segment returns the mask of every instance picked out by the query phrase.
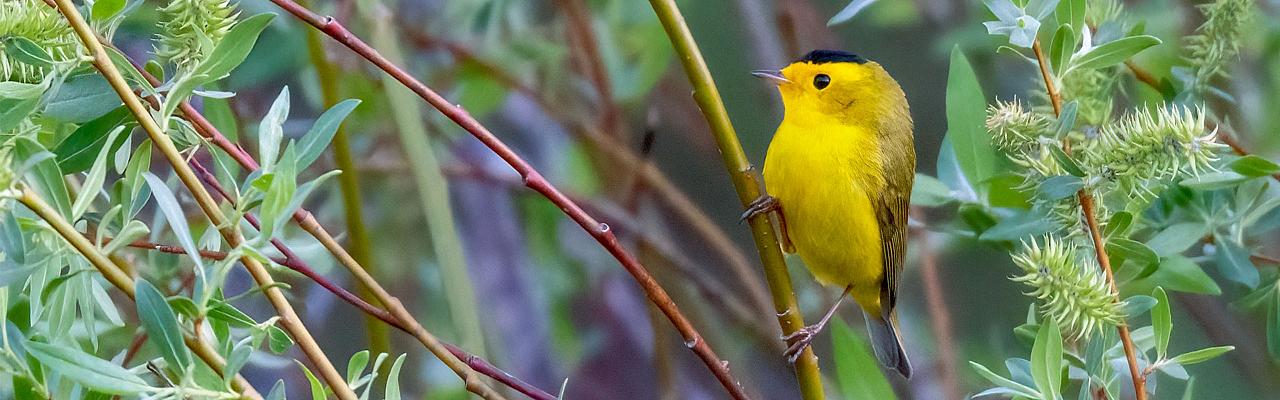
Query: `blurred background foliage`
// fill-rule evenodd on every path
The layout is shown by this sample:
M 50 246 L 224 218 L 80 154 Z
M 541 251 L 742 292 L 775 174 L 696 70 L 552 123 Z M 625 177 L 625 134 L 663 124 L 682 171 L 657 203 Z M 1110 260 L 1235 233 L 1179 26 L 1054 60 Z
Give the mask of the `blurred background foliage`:
M 290 18 L 275 18 L 243 65 L 216 89 L 236 93 L 226 100 L 207 96 L 196 104 L 220 130 L 247 149 L 258 149 L 259 123 L 285 85 L 292 92 L 291 117 L 282 125 L 285 138 L 300 139 L 325 108 L 321 86 L 335 84 L 340 97 L 362 101 L 344 124 L 356 163 L 374 274 L 435 334 L 554 394 L 564 385 L 565 398 L 721 398 L 724 394 L 618 264 L 543 198 L 523 189 L 508 167 L 440 114 L 423 106 L 346 49 L 322 39 L 337 76 L 322 82 L 308 50 L 308 27 Z M 672 294 L 750 392 L 765 398 L 790 398 L 798 389 L 786 362 L 748 230 L 738 224 L 739 204 L 662 27 L 645 2 L 598 0 L 316 1 L 315 10 L 335 17 L 477 118 L 622 237 Z M 774 88 L 747 74 L 753 69 L 778 68 L 813 48 L 845 49 L 880 63 L 900 82 L 911 103 L 920 173 L 935 177 L 947 124 L 946 88 L 952 48 L 967 54 L 988 101 L 1029 97 L 1043 86 L 1035 66 L 997 49 L 1007 42 L 982 28 L 994 16 L 978 1 L 912 0 L 874 2 L 851 20 L 829 27 L 826 22 L 848 4 L 840 0 L 733 0 L 679 2 L 714 75 L 749 158 L 759 166 L 782 110 Z M 840 313 L 845 322 L 815 341 L 830 397 L 882 398 L 895 389 L 900 398 L 943 398 L 957 394 L 948 388 L 930 313 L 947 312 L 956 360 L 949 360 L 960 394 L 980 392 L 990 385 L 963 361 L 995 366 L 1032 348 L 1011 331 L 1027 321 L 1030 300 L 1010 277 L 1023 273 L 1009 258 L 1010 244 L 935 231 L 913 238 L 899 313 L 917 375 L 910 382 L 867 378 L 879 373 L 854 315 Z M 1197 398 L 1265 398 L 1275 393 L 1280 355 L 1280 307 L 1245 308 L 1240 301 L 1276 295 L 1276 212 L 1261 216 L 1253 253 L 1262 277 L 1254 290 L 1215 268 L 1205 268 L 1214 289 L 1172 291 L 1173 353 L 1231 344 L 1237 350 L 1194 368 Z M 1280 156 L 1280 72 L 1280 1 L 1261 0 L 1218 87 L 1235 100 L 1211 99 L 1208 106 L 1231 125 L 1241 146 L 1266 159 Z M 372 345 L 362 314 L 306 279 L 281 269 L 278 276 L 321 346 L 338 364 Z M 1173 68 L 1184 65 L 1182 40 L 1204 21 L 1193 0 L 1123 1 L 1124 12 L 1163 42 L 1132 59 L 1159 78 L 1173 79 Z M 407 398 L 466 398 L 461 381 L 407 336 L 389 332 L 391 353 L 407 353 L 400 379 Z M 113 42 L 133 59 L 150 59 L 160 32 L 160 1 L 143 1 L 115 28 Z M 243 372 L 260 390 L 283 378 L 292 394 L 307 393 L 307 380 L 290 357 L 257 352 Z M 311 265 L 343 286 L 356 287 L 320 245 L 293 225 L 279 234 Z M 342 196 L 332 180 L 313 193 L 305 204 L 332 233 L 346 232 Z M 791 268 L 802 308 L 813 321 L 837 292 L 817 286 L 802 268 Z M 161 253 L 137 252 L 153 282 L 175 282 L 191 260 Z M 1160 104 L 1162 94 L 1121 73 L 1117 89 L 1136 106 Z M 919 271 L 923 262 L 936 263 L 944 309 L 929 309 Z M 128 345 L 134 329 L 115 327 L 96 334 L 104 359 Z M 952 206 L 918 209 L 917 221 L 928 226 L 963 218 Z M 670 200 L 673 187 L 706 213 L 710 227 L 686 216 Z M 618 153 L 635 154 L 671 179 L 669 188 L 639 178 L 645 168 Z M 275 314 L 259 296 L 247 296 L 237 305 L 260 321 Z M 243 16 L 282 11 L 262 0 L 236 2 Z M 238 294 L 253 286 L 245 272 L 234 268 L 225 290 Z M 307 181 L 337 167 L 327 154 L 299 177 Z M 1161 398 L 1183 393 L 1183 381 L 1165 379 Z M 176 237 L 157 224 L 153 240 L 174 244 Z M 731 247 L 718 246 L 707 232 L 724 232 Z M 1197 253 L 1191 258 L 1212 266 L 1214 256 Z M 1152 287 L 1135 285 L 1131 294 L 1149 294 Z M 444 264 L 462 262 L 462 275 Z M 212 229 L 194 226 L 195 238 Z

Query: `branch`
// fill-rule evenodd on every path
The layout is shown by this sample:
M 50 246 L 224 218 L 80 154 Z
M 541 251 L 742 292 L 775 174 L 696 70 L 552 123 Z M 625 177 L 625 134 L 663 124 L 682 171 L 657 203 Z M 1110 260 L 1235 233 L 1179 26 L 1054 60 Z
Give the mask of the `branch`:
M 558 0 L 554 3 L 562 9 L 567 19 L 570 35 L 570 40 L 580 51 L 580 62 L 586 74 L 590 79 L 597 93 L 602 108 L 600 125 L 603 130 L 612 134 L 614 138 L 625 137 L 621 122 L 621 112 L 617 103 L 614 98 L 610 78 L 606 70 L 592 26 L 590 11 L 583 0 Z
M 58 9 L 66 18 L 92 57 L 92 62 L 116 92 L 169 162 L 180 179 L 191 193 L 213 226 L 217 226 L 225 241 L 233 248 L 240 245 L 243 239 L 233 224 L 228 224 L 218 205 L 200 183 L 168 136 L 159 126 L 109 58 L 95 33 L 70 0 L 55 0 Z M 353 400 L 357 397 L 314 340 L 264 266 L 254 258 L 245 255 L 240 261 L 254 278 L 281 318 L 280 323 L 310 360 L 328 385 L 332 388 L 340 399 Z
M 762 194 L 759 183 L 754 175 L 729 118 L 709 70 L 695 41 L 674 0 L 650 0 L 651 5 L 667 33 L 680 59 L 694 89 L 694 97 L 709 125 L 719 147 L 723 162 L 737 191 L 740 202 L 744 208 Z M 762 214 L 749 219 L 757 250 L 763 263 L 767 280 L 771 290 L 778 321 L 784 334 L 794 333 L 805 324 L 794 295 L 788 271 L 775 235 L 776 231 L 769 216 Z M 801 391 L 804 399 L 820 399 L 824 397 L 821 378 L 816 357 L 811 348 L 806 348 L 794 364 Z
M 1110 261 L 1105 248 L 1105 242 L 1102 236 L 1102 230 L 1097 220 L 1094 208 L 1094 200 L 1091 194 L 1085 189 L 1081 189 L 1077 193 L 1081 211 L 1085 218 L 1088 230 L 1094 246 L 1097 261 L 1104 272 L 1115 302 L 1119 302 L 1119 292 Z M 1137 400 L 1145 400 L 1147 396 L 1145 385 L 1145 376 L 1139 370 L 1136 353 L 1126 321 L 1122 321 L 1117 327 L 1125 353 Z M 1033 45 L 1033 51 L 1036 56 L 1045 84 L 1047 92 L 1054 106 L 1055 116 L 1059 115 L 1061 111 L 1061 98 L 1060 93 L 1054 85 L 1048 70 L 1048 64 L 1041 49 L 1040 41 L 1036 38 Z M 1064 137 L 1063 142 L 1063 149 L 1069 156 L 1071 152 L 1069 144 Z
M 337 177 L 343 202 L 344 215 L 349 239 L 350 252 L 354 258 L 367 268 L 374 268 L 371 242 L 364 221 L 362 210 L 363 204 L 359 187 L 359 173 L 355 167 L 346 129 L 340 124 L 332 140 L 333 159 L 338 169 L 342 171 Z M 309 57 L 315 69 L 324 107 L 329 108 L 341 101 L 338 91 L 339 75 L 334 63 L 328 59 L 321 37 L 313 31 L 307 29 L 306 36 Z M 370 351 L 390 353 L 390 339 L 385 326 L 375 319 L 367 318 L 365 325 L 369 340 Z M 367 289 L 362 286 L 358 289 L 362 298 L 373 299 L 374 295 Z M 307 0 L 301 0 L 303 4 L 307 4 Z
M 749 301 L 763 314 L 770 313 L 773 307 L 768 289 L 755 272 L 754 267 L 743 252 L 721 227 L 709 216 L 678 186 L 670 180 L 665 173 L 651 163 L 639 162 L 642 158 L 627 145 L 618 140 L 612 135 L 601 132 L 590 126 L 583 126 L 582 129 L 567 129 L 571 133 L 587 144 L 592 152 L 606 157 L 615 165 L 638 166 L 637 175 L 650 192 L 680 219 L 687 223 L 694 233 L 724 260 L 744 287 Z M 406 30 L 410 39 L 429 45 L 442 47 L 459 60 L 473 64 L 502 84 L 531 99 L 550 115 L 566 124 L 579 123 L 545 94 L 528 86 L 493 63 L 480 57 L 460 44 L 436 38 L 418 30 Z
M 81 234 L 54 209 L 37 196 L 34 191 L 24 187 L 18 200 L 47 223 L 69 244 L 74 248 L 112 284 L 132 300 L 135 298 L 135 282 L 122 267 L 100 252 L 90 239 Z M 219 353 L 205 342 L 194 337 L 186 332 L 182 332 L 185 345 L 221 377 L 227 363 Z M 238 373 L 232 380 L 232 388 L 247 398 L 261 399 L 261 395 Z M 130 345 L 129 353 L 135 352 L 134 345 Z
M 454 105 L 395 65 L 331 17 L 322 17 L 290 0 L 271 0 L 278 6 L 330 36 L 374 64 L 434 107 L 447 117 L 479 140 L 505 161 L 521 175 L 526 186 L 541 194 L 555 204 L 617 259 L 632 276 L 646 293 L 651 301 L 661 310 L 681 334 L 685 341 L 728 392 L 735 398 L 747 398 L 728 368 L 679 309 L 666 292 L 638 260 L 622 247 L 608 225 L 596 220 L 549 182 L 534 168 L 459 106 Z

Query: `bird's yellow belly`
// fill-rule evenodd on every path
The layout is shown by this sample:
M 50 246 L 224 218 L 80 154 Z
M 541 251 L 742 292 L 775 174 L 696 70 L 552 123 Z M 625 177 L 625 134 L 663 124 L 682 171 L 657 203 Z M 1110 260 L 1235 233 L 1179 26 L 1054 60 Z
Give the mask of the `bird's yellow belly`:
M 819 168 L 810 168 L 804 180 L 785 176 L 804 172 L 777 165 L 773 174 L 766 166 L 766 181 L 771 194 L 780 201 L 787 226 L 787 233 L 800 257 L 819 283 L 838 287 L 853 286 L 852 295 L 866 310 L 878 309 L 879 287 L 884 274 L 878 223 L 869 197 L 874 194 L 857 185 L 856 180 L 849 176 L 832 176 L 815 179 L 814 174 L 828 174 Z

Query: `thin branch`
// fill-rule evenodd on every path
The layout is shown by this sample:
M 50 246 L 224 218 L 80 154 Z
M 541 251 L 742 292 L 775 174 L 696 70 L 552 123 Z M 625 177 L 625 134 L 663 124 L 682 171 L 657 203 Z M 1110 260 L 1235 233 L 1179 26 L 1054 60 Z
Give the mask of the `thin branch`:
M 1119 292 L 1110 261 L 1107 254 L 1101 228 L 1096 217 L 1093 197 L 1086 189 L 1082 189 L 1077 192 L 1077 196 L 1093 245 L 1097 261 L 1104 272 L 1115 302 L 1119 302 Z M 1138 365 L 1137 356 L 1126 321 L 1122 321 L 1117 327 L 1125 353 L 1137 400 L 1145 400 L 1147 396 L 1145 384 L 1146 379 L 1139 369 Z M 1061 97 L 1048 71 L 1048 64 L 1041 49 L 1040 41 L 1036 38 L 1033 45 L 1033 51 L 1036 56 L 1045 84 L 1047 93 L 1052 101 L 1056 117 L 1061 111 Z M 1063 143 L 1064 152 L 1070 155 L 1072 150 L 1064 138 Z
M 682 62 L 684 68 L 694 89 L 694 97 L 709 125 L 719 147 L 723 162 L 737 191 L 740 202 L 744 208 L 762 194 L 759 182 L 742 148 L 707 65 L 681 13 L 673 0 L 649 0 Z M 782 255 L 773 224 L 769 216 L 761 214 L 753 217 L 749 221 L 758 252 L 761 258 L 772 294 L 778 321 L 784 334 L 792 334 L 805 325 L 792 288 L 788 270 Z M 822 381 L 816 357 L 811 348 L 806 348 L 794 364 L 803 399 L 823 399 Z
M 47 223 L 66 241 L 74 248 L 114 286 L 131 299 L 135 300 L 135 283 L 132 277 L 125 273 L 121 266 L 99 251 L 90 239 L 81 234 L 54 209 L 46 203 L 31 189 L 24 187 L 18 200 Z M 184 344 L 221 377 L 227 363 L 209 344 L 183 332 Z M 248 399 L 261 399 L 261 395 L 238 373 L 232 380 L 232 388 Z M 131 344 L 129 353 L 136 352 Z
M 458 125 L 482 142 L 520 174 L 526 186 L 541 194 L 555 204 L 617 259 L 646 293 L 651 301 L 658 306 L 681 334 L 685 341 L 728 392 L 735 398 L 746 398 L 736 379 L 732 377 L 726 364 L 721 360 L 661 286 L 637 259 L 623 248 L 607 224 L 599 222 L 561 192 L 520 156 L 460 107 L 453 104 L 391 62 L 331 17 L 323 17 L 289 0 L 272 0 L 276 5 L 328 35 L 349 48 L 393 77 Z
M 1141 68 L 1132 60 L 1126 60 L 1125 63 L 1126 67 L 1133 73 L 1136 79 L 1158 92 L 1161 91 L 1160 85 L 1158 79 L 1151 73 Z
M 581 129 L 569 129 L 569 131 L 587 144 L 592 152 L 606 157 L 616 165 L 638 165 L 637 173 L 641 181 L 662 204 L 688 225 L 697 236 L 728 265 L 736 277 L 747 290 L 745 294 L 761 313 L 768 313 L 773 309 L 769 291 L 742 250 L 714 220 L 709 216 L 678 186 L 664 173 L 652 163 L 638 163 L 641 157 L 628 146 L 611 135 L 584 125 Z M 484 59 L 460 44 L 436 38 L 418 30 L 406 30 L 410 39 L 429 45 L 441 47 L 460 60 L 474 65 L 499 82 L 532 100 L 547 113 L 566 124 L 578 123 L 551 99 L 543 93 L 529 87 L 494 63 Z
M 232 247 L 240 246 L 242 238 L 233 224 L 228 224 L 218 205 L 200 183 L 166 133 L 162 131 L 140 99 L 134 93 L 110 59 L 95 33 L 70 0 L 55 0 L 58 9 L 66 18 L 91 55 L 93 64 L 110 84 L 172 166 L 179 178 L 191 193 L 213 226 L 217 226 L 225 241 Z M 254 258 L 245 255 L 240 261 L 254 278 L 281 318 L 279 322 L 310 360 L 328 385 L 332 388 L 340 399 L 355 400 L 356 396 L 313 338 L 265 267 Z
M 570 40 L 580 52 L 580 60 L 583 68 L 596 90 L 602 110 L 600 123 L 601 129 L 612 134 L 614 138 L 625 137 L 622 127 L 621 111 L 614 98 L 611 81 L 604 64 L 592 25 L 590 10 L 584 0 L 558 0 L 554 2 L 562 9 L 567 20 L 570 33 Z
M 937 348 L 938 369 L 945 398 L 956 399 L 962 398 L 962 393 L 957 378 L 955 342 L 952 331 L 950 315 L 943 280 L 939 275 L 937 259 L 937 250 L 931 244 L 929 230 L 915 230 L 915 241 L 921 257 L 921 271 L 933 334 Z M 924 213 L 916 213 L 916 219 L 922 221 Z
M 337 177 L 343 202 L 344 215 L 352 257 L 369 269 L 371 274 L 375 274 L 370 236 L 366 228 L 362 211 L 363 203 L 359 186 L 359 172 L 355 169 L 347 130 L 340 124 L 332 140 L 333 159 L 338 169 L 343 172 Z M 339 75 L 334 63 L 329 60 L 321 37 L 311 29 L 305 32 L 310 60 L 315 69 L 323 103 L 326 108 L 333 107 L 341 100 L 338 91 Z M 386 327 L 374 318 L 366 318 L 365 325 L 371 352 L 390 352 L 390 339 Z M 361 285 L 358 289 L 362 298 L 373 300 L 375 296 L 366 288 Z M 308 0 L 300 0 L 305 6 Z

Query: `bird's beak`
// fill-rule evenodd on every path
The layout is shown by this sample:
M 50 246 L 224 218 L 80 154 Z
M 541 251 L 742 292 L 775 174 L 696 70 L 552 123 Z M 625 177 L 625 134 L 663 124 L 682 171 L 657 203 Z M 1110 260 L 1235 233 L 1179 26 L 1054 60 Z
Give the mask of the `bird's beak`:
M 756 70 L 751 72 L 751 74 L 759 78 L 765 79 L 777 85 L 780 85 L 786 83 L 790 83 L 791 81 L 782 75 L 781 71 L 777 70 Z

